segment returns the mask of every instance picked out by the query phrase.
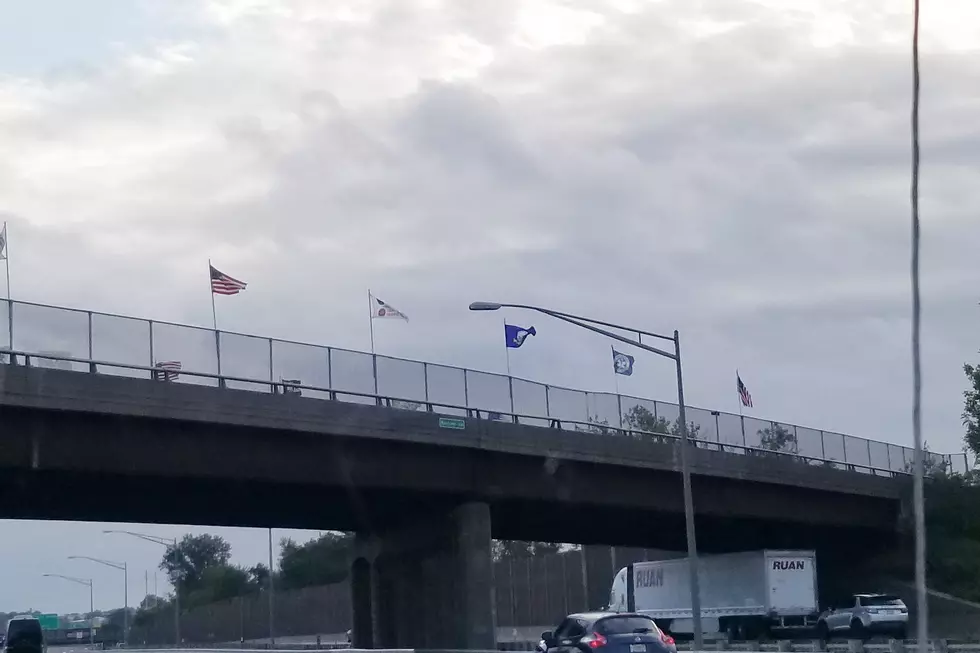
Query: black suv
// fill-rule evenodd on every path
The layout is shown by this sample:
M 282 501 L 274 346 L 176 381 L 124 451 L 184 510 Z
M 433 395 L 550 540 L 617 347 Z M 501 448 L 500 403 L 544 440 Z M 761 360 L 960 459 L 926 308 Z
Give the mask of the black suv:
M 676 646 L 673 638 L 661 631 L 650 617 L 633 613 L 594 612 L 568 615 L 555 631 L 544 632 L 538 648 L 550 653 L 676 653 Z
M 3 644 L 3 653 L 45 653 L 44 639 L 40 622 L 36 618 L 29 616 L 16 616 L 8 621 Z

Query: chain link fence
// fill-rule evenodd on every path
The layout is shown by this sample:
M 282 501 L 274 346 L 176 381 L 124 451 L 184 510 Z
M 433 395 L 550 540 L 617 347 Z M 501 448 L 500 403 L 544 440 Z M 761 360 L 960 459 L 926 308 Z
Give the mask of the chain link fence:
M 663 437 L 672 437 L 678 417 L 677 404 L 622 395 L 580 391 L 497 374 L 321 346 L 151 320 L 0 299 L 0 345 L 34 365 L 166 381 L 335 400 L 578 430 L 604 435 L 611 431 L 651 431 L 650 422 L 663 426 Z M 914 457 L 912 448 L 848 435 L 694 407 L 686 407 L 690 430 L 700 447 L 736 453 L 793 456 L 809 464 L 822 464 L 864 473 L 908 473 Z M 966 454 L 929 454 L 929 469 L 964 473 L 969 467 Z M 0 362 L 12 362 L 8 353 Z

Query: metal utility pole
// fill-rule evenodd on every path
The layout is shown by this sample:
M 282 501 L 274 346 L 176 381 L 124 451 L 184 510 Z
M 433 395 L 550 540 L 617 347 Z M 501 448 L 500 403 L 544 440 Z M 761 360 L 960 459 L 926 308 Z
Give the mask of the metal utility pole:
M 93 579 L 78 578 L 59 574 L 43 574 L 44 577 L 49 577 L 58 578 L 89 587 L 90 600 L 89 623 L 89 633 L 90 647 L 94 650 L 94 600 Z
M 176 537 L 171 539 L 129 531 L 112 529 L 103 531 L 104 534 L 124 534 L 167 547 L 168 549 L 172 547 L 176 553 L 178 542 Z M 174 585 L 174 608 L 175 630 L 175 646 L 179 647 L 181 642 L 180 617 L 180 595 L 179 586 L 176 582 Z
M 691 480 L 689 466 L 689 438 L 684 397 L 679 335 L 676 329 L 671 337 L 664 335 L 531 305 L 484 302 L 474 302 L 469 305 L 470 311 L 494 311 L 504 308 L 522 309 L 538 312 L 610 338 L 675 361 L 681 441 L 680 461 L 683 491 L 687 547 L 689 567 L 695 650 L 703 649 L 703 636 L 700 603 L 699 571 Z M 673 353 L 633 340 L 599 327 L 607 327 L 672 342 Z
M 269 619 L 269 632 L 270 646 L 275 648 L 274 611 L 274 581 L 273 577 L 274 573 L 273 552 L 273 537 L 271 526 L 268 530 L 268 555 L 269 559 L 268 582 L 268 589 L 269 597 L 268 601 Z
M 124 582 L 124 620 L 123 633 L 124 644 L 128 644 L 129 638 L 129 616 L 128 593 L 128 570 L 125 562 L 120 563 L 88 556 L 69 556 L 68 560 L 87 560 L 122 571 Z

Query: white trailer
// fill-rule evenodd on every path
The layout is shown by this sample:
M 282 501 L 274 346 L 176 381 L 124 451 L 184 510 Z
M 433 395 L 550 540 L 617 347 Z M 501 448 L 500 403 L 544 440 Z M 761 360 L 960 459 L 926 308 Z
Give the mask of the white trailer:
M 777 636 L 788 629 L 814 626 L 819 615 L 815 552 L 792 550 L 763 550 L 698 557 L 702 626 L 705 632 L 722 632 L 732 639 L 751 639 L 770 634 Z M 620 570 L 612 582 L 609 610 L 638 612 L 654 618 L 662 629 L 672 633 L 689 633 L 693 631 L 689 567 L 687 558 L 634 563 Z

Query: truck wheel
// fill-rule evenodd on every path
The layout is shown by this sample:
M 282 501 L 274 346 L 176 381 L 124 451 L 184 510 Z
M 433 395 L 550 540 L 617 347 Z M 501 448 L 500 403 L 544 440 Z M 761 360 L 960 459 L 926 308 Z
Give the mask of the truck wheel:
M 820 621 L 817 626 L 817 635 L 818 639 L 825 642 L 829 642 L 831 639 L 831 634 L 828 626 L 825 621 Z
M 735 643 L 743 640 L 743 632 L 737 619 L 732 619 L 728 621 L 725 630 L 726 636 L 729 643 Z
M 850 627 L 852 638 L 864 641 L 868 639 L 869 637 L 867 630 L 859 619 L 856 619 L 851 622 Z

